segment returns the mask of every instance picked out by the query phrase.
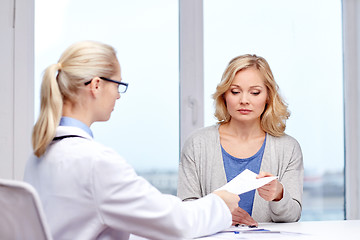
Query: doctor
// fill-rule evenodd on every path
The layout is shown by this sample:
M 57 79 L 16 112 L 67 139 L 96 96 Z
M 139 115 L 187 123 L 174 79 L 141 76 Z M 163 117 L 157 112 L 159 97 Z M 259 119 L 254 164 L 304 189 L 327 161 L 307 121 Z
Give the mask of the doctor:
M 33 130 L 32 140 L 34 155 L 30 157 L 26 167 L 24 179 L 35 187 L 39 194 L 54 239 L 129 239 L 129 235 L 133 234 L 152 239 L 177 239 L 197 237 L 214 233 L 230 226 L 232 222 L 231 212 L 236 208 L 239 200 L 237 195 L 224 191 L 217 191 L 201 199 L 190 202 L 183 202 L 175 196 L 162 194 L 142 177 L 137 176 L 133 168 L 113 150 L 94 141 L 90 125 L 97 121 L 108 121 L 117 99 L 127 90 L 128 84 L 121 81 L 121 71 L 114 49 L 110 46 L 97 42 L 85 41 L 71 45 L 62 55 L 58 63 L 49 66 L 44 73 L 41 89 L 41 111 Z

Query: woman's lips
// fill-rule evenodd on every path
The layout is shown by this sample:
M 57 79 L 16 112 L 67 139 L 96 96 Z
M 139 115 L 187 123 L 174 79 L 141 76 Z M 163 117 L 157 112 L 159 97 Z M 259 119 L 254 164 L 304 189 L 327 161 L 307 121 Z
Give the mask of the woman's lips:
M 242 114 L 248 114 L 252 111 L 251 110 L 247 109 L 239 109 L 238 112 L 240 112 Z

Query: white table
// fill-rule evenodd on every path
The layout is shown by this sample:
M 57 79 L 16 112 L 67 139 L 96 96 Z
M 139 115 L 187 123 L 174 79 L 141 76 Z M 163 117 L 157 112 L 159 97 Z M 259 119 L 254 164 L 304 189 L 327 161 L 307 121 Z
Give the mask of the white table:
M 280 233 L 242 233 L 238 234 L 230 233 L 221 233 L 206 237 L 198 238 L 198 240 L 208 240 L 231 239 L 285 239 L 290 240 L 295 239 L 307 239 L 312 240 L 327 239 L 325 240 L 334 239 L 339 239 L 344 240 L 349 239 L 360 240 L 360 220 L 345 220 L 343 221 L 308 221 L 292 223 L 260 223 L 258 228 L 262 228 L 274 231 L 280 231 Z

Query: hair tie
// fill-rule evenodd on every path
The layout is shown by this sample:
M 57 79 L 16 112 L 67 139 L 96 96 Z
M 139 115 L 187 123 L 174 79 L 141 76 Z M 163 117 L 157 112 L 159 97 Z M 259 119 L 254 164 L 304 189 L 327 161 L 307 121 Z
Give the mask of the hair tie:
M 57 62 L 57 66 L 60 71 L 62 67 L 62 64 L 59 62 L 58 64 Z

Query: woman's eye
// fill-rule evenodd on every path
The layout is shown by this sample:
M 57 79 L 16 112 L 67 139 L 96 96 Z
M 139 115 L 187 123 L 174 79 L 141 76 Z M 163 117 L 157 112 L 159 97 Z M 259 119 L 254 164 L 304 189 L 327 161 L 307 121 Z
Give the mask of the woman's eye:
M 236 94 L 241 93 L 239 91 L 235 90 L 231 90 L 231 93 L 235 95 Z
M 253 92 L 250 94 L 255 95 L 259 95 L 261 93 L 259 92 Z

